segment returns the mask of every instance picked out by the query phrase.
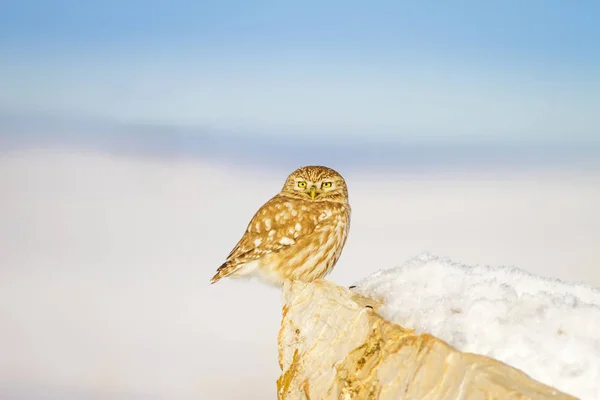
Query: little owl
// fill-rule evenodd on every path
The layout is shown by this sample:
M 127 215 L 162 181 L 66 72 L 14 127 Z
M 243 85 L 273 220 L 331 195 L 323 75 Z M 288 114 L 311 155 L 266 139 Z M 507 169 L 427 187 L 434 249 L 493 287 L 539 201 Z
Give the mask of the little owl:
M 347 238 L 350 222 L 350 208 L 346 183 L 342 176 L 332 169 L 321 166 L 306 166 L 298 169 L 289 175 L 281 191 L 264 204 L 251 219 L 243 236 L 230 253 L 211 280 L 212 284 L 224 277 L 257 277 L 270 284 L 281 286 L 285 280 L 311 281 L 324 277 L 331 272 L 339 258 Z

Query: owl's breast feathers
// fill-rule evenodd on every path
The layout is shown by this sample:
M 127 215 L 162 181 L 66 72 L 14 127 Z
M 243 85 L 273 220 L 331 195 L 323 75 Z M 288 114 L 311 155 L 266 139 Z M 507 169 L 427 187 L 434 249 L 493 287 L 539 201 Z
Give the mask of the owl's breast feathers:
M 238 268 L 249 262 L 267 258 L 272 262 L 282 258 L 284 250 L 288 259 L 294 255 L 287 251 L 297 252 L 310 251 L 310 247 L 316 247 L 312 250 L 317 251 L 319 243 L 326 244 L 333 241 L 337 242 L 337 246 L 331 250 L 335 251 L 333 263 L 335 263 L 346 240 L 350 219 L 350 208 L 348 204 L 333 202 L 309 202 L 277 195 L 263 205 L 255 214 L 248 225 L 245 233 L 230 253 L 225 262 L 218 269 L 211 281 L 213 283 L 225 276 L 234 274 Z

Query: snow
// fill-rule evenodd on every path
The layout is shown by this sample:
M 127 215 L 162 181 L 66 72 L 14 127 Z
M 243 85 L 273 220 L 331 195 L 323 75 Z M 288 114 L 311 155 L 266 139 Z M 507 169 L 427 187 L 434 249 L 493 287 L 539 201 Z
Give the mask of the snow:
M 462 351 L 487 355 L 520 369 L 537 380 L 583 399 L 600 399 L 600 289 L 584 284 L 574 284 L 530 274 L 514 267 L 469 266 L 424 252 L 397 268 L 378 271 L 356 284 L 356 292 L 384 301 L 380 314 L 391 321 L 421 333 L 426 332 L 447 342 Z

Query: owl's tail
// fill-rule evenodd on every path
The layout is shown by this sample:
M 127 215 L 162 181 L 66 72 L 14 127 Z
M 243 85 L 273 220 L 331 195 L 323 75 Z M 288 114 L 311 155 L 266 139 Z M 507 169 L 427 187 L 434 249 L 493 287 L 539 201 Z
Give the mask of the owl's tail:
M 222 278 L 225 277 L 230 274 L 233 270 L 232 266 L 228 263 L 227 262 L 223 264 L 217 269 L 217 270 L 216 274 L 211 278 L 210 283 L 210 284 L 214 284 L 215 283 Z
M 254 261 L 247 263 L 240 263 L 229 261 L 225 261 L 217 270 L 216 274 L 211 278 L 210 282 L 212 285 L 224 277 L 228 277 L 237 278 L 247 277 L 252 274 L 252 273 L 258 265 L 258 261 Z
M 240 266 L 229 262 L 225 262 L 218 268 L 216 274 L 211 278 L 210 283 L 213 284 L 220 280 L 222 278 L 231 275 L 238 270 Z

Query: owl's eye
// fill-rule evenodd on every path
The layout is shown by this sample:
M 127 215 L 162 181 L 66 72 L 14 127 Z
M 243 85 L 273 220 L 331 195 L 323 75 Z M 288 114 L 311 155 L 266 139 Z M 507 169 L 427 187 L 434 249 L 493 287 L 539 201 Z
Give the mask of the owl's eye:
M 323 182 L 321 186 L 323 187 L 321 188 L 330 188 L 332 186 L 332 182 Z
M 299 181 L 298 184 L 297 184 L 299 188 L 305 188 L 307 185 L 308 184 L 304 181 Z

